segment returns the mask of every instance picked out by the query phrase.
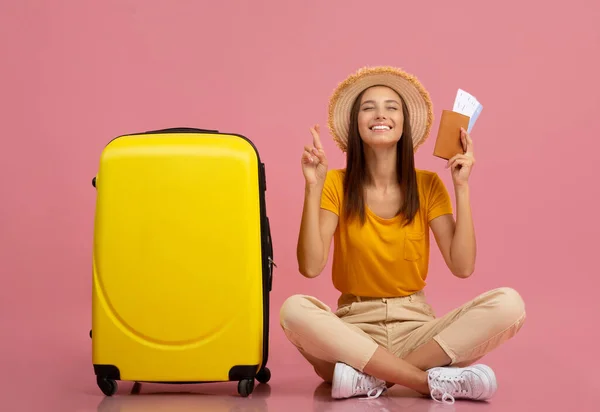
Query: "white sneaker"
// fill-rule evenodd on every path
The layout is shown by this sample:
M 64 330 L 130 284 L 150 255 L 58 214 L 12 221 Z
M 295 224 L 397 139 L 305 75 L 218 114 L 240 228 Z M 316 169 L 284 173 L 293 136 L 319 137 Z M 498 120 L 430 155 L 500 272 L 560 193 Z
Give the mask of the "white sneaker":
M 363 395 L 367 395 L 367 399 L 373 399 L 378 397 L 387 389 L 386 382 L 369 375 L 363 373 L 343 363 L 336 363 L 332 383 L 332 397 L 336 399 L 343 399 Z
M 497 383 L 495 375 L 492 369 L 485 365 L 480 364 L 463 368 L 449 367 L 441 367 L 433 368 L 428 371 L 428 380 L 431 396 L 435 401 L 452 404 L 459 398 L 484 401 L 491 398 L 495 393 L 497 389 Z

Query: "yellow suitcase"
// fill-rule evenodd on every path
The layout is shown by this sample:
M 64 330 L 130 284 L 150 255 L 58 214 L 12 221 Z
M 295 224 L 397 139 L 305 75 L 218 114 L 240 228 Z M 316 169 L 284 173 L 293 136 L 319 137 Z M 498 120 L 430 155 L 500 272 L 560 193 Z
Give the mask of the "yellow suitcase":
M 270 372 L 266 365 L 268 354 L 269 297 L 271 289 L 273 268 L 273 249 L 265 202 L 266 180 L 265 168 L 253 143 L 244 136 L 200 129 L 176 128 L 125 135 L 113 139 L 102 151 L 98 171 L 93 181 L 97 194 L 94 228 L 92 304 L 92 361 L 99 388 L 109 397 L 117 392 L 117 380 L 140 382 L 187 383 L 237 381 L 239 394 L 246 397 L 253 391 L 255 379 L 264 384 L 270 379 Z

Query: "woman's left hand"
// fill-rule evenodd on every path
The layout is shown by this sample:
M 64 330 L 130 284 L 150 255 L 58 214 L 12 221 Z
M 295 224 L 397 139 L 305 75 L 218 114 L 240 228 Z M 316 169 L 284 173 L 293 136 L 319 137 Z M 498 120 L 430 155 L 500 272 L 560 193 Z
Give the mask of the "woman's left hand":
M 468 185 L 468 180 L 475 163 L 475 159 L 473 153 L 473 143 L 468 133 L 461 127 L 461 141 L 464 152 L 464 154 L 457 154 L 448 161 L 446 168 L 450 167 L 453 181 L 455 187 Z

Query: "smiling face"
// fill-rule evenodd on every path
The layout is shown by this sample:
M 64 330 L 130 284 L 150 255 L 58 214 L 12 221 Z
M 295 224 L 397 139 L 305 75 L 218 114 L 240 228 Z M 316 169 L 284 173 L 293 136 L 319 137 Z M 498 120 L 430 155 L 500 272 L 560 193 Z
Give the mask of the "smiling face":
M 402 102 L 398 95 L 394 90 L 384 86 L 376 86 L 368 89 L 363 93 L 360 104 L 358 114 L 358 130 L 363 142 L 373 148 L 378 147 L 392 147 L 397 144 L 403 133 L 404 120 Z

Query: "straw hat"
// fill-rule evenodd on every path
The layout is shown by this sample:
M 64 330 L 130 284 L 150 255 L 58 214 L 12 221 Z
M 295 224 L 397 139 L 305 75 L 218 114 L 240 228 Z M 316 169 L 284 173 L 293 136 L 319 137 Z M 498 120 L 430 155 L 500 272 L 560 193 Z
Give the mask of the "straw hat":
M 415 151 L 427 138 L 433 122 L 433 112 L 432 103 L 428 93 L 416 77 L 400 69 L 387 66 L 369 67 L 360 69 L 337 86 L 330 100 L 328 125 L 333 138 L 337 145 L 343 152 L 347 152 L 347 142 L 349 129 L 350 113 L 353 104 L 358 95 L 367 88 L 378 85 L 387 86 L 395 90 L 404 100 L 410 115 L 410 125 L 412 130 L 413 144 Z

